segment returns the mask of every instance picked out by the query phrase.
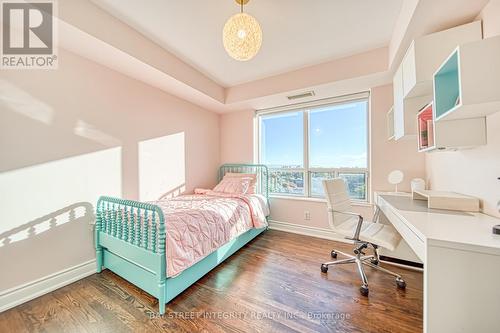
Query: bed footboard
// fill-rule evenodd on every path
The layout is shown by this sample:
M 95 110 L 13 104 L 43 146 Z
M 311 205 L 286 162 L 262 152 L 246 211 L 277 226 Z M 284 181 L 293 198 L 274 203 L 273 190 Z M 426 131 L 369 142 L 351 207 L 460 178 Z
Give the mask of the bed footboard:
M 134 201 L 103 196 L 98 200 L 96 212 L 95 241 L 97 272 L 101 272 L 104 267 L 109 269 L 158 298 L 160 314 L 165 312 L 166 264 L 165 243 L 166 239 L 165 222 L 163 212 L 158 206 Z

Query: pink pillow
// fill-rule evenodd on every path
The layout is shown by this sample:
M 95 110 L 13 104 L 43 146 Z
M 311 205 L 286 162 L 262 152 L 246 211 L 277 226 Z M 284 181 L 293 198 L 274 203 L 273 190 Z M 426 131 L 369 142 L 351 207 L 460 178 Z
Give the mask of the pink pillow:
M 249 179 L 240 178 L 236 177 L 229 177 L 227 178 L 223 178 L 221 182 L 213 189 L 214 192 L 218 192 L 230 194 L 246 194 L 249 188 L 250 183 Z
M 238 178 L 242 179 L 249 180 L 249 187 L 247 192 L 245 193 L 250 194 L 255 194 L 256 192 L 257 180 L 257 176 L 256 174 L 248 173 L 226 173 L 223 178 Z

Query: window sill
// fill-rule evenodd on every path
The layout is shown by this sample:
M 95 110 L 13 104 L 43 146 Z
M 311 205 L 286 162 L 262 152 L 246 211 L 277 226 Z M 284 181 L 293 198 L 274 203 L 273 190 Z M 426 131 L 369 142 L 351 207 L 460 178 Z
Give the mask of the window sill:
M 271 195 L 273 194 L 269 195 L 270 199 L 289 200 L 298 201 L 313 202 L 326 203 L 326 199 L 309 197 L 296 196 L 276 195 Z M 373 205 L 370 202 L 366 201 L 358 201 L 354 200 L 350 202 L 353 206 L 370 207 Z

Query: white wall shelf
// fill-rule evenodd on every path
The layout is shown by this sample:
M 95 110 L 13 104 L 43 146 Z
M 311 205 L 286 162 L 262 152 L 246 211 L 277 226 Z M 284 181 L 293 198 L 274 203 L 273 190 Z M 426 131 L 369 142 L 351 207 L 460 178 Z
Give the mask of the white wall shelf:
M 433 114 L 432 105 L 432 101 L 418 113 L 417 116 L 418 136 L 417 134 L 418 142 L 418 151 L 421 152 L 427 151 L 435 149 L 434 121 Z
M 436 70 L 442 63 L 458 45 L 481 40 L 482 34 L 481 21 L 476 21 L 471 23 L 463 25 L 446 30 L 424 36 L 414 40 L 408 49 L 402 62 L 403 76 L 404 98 L 409 98 L 429 95 L 433 95 L 433 76 Z
M 417 133 L 417 127 L 415 121 L 415 116 L 420 109 L 433 100 L 433 74 L 443 61 L 459 44 L 480 40 L 482 36 L 481 21 L 476 21 L 471 23 L 421 37 L 413 41 L 406 53 L 400 66 L 396 71 L 393 81 L 394 97 L 394 130 L 395 134 L 394 139 L 397 140 L 407 137 L 413 138 Z
M 460 119 L 482 117 L 500 111 L 500 36 L 461 45 L 456 48 L 442 64 L 434 74 L 434 84 L 435 114 L 437 122 Z
M 391 109 L 387 112 L 386 116 L 387 136 L 387 140 L 393 140 L 394 138 L 394 109 L 392 106 Z
M 396 140 L 414 138 L 417 133 L 415 118 L 415 114 L 424 106 L 432 100 L 432 96 L 422 96 L 406 99 L 403 98 L 404 91 L 403 90 L 402 66 L 396 72 L 393 83 L 394 97 L 394 139 Z
M 467 149 L 486 144 L 487 140 L 486 135 L 486 121 L 485 117 L 468 119 L 462 119 L 440 122 L 435 122 L 435 112 L 433 109 L 433 103 L 430 103 L 417 114 L 418 134 L 418 151 L 423 152 L 451 150 Z

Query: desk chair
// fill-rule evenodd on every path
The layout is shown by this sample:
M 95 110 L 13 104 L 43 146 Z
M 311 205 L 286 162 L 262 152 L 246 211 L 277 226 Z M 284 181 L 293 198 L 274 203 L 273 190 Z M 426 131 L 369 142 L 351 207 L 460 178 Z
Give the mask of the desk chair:
M 394 250 L 400 242 L 401 238 L 399 234 L 392 225 L 364 221 L 361 215 L 351 212 L 351 201 L 346 188 L 344 180 L 340 178 L 323 180 L 323 186 L 327 202 L 329 220 L 329 224 L 332 230 L 336 233 L 345 236 L 345 238 L 353 241 L 355 245 L 354 252 L 354 256 L 342 252 L 335 249 L 331 251 L 331 257 L 336 259 L 338 254 L 345 255 L 347 259 L 338 260 L 321 264 L 321 272 L 327 273 L 329 266 L 351 263 L 355 263 L 357 267 L 362 280 L 360 291 L 363 296 L 368 296 L 369 290 L 368 283 L 363 264 L 396 277 L 397 288 L 405 289 L 406 284 L 400 275 L 386 269 L 380 266 L 378 250 L 379 246 L 390 250 Z M 370 247 L 373 249 L 373 255 L 365 255 L 364 250 Z

